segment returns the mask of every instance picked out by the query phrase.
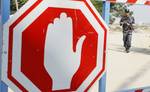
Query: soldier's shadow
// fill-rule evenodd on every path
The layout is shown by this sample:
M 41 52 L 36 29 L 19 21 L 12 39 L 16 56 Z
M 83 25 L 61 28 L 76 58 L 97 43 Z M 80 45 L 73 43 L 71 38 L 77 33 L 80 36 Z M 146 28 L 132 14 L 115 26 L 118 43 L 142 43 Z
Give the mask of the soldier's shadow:
M 117 92 L 132 92 L 127 90 L 122 90 L 123 89 L 127 87 L 129 87 L 129 85 L 135 82 L 139 79 L 143 77 L 141 76 L 143 76 L 148 72 L 150 71 L 150 67 L 149 69 L 150 65 L 150 62 L 145 63 L 139 70 L 138 70 L 131 76 L 126 79 L 128 80 L 125 80 L 120 86 L 119 85 L 117 89 L 119 89 L 120 90 L 121 88 L 121 91 L 114 91 Z M 146 92 L 150 92 L 150 88 L 149 90 L 149 91 Z M 146 89 L 146 87 L 144 88 L 142 89 Z M 149 88 L 148 86 L 149 89 L 150 87 Z
M 150 62 L 148 62 L 146 63 L 145 64 L 141 66 L 141 68 L 136 71 L 135 72 L 133 75 L 129 76 L 126 80 L 121 83 L 123 84 L 117 85 L 119 86 L 115 89 L 116 90 L 112 92 L 131 92 L 128 90 L 124 90 L 131 85 L 131 84 L 135 82 L 141 78 L 146 74 L 150 71 L 150 67 L 149 69 L 150 65 Z M 131 54 L 138 53 L 145 54 L 146 55 L 150 55 L 150 47 L 148 48 L 141 48 L 133 46 L 132 46 L 131 50 Z M 127 53 L 124 51 L 124 47 L 122 45 L 118 44 L 111 44 L 108 46 L 108 50 L 114 51 L 116 52 Z M 148 92 L 150 92 L 149 90 Z
M 137 47 L 133 47 L 132 46 L 131 51 L 138 53 L 142 53 L 148 55 L 150 55 L 150 47 L 149 49 L 147 48 L 141 48 Z
M 150 55 L 150 47 L 148 48 L 141 48 L 133 46 L 132 46 L 130 51 L 135 53 L 139 53 L 143 54 Z M 125 53 L 125 49 L 122 45 L 116 44 L 110 44 L 109 48 L 107 49 L 110 50 L 120 52 L 121 52 Z

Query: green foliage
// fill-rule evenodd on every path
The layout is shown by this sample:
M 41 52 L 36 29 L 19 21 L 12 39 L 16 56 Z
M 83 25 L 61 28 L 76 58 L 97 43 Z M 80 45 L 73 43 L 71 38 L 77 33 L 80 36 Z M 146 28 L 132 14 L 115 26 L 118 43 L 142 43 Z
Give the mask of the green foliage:
M 10 2 L 11 8 L 10 6 L 11 10 L 11 14 L 15 13 L 16 11 L 16 7 L 15 0 L 10 0 Z M 29 0 L 17 0 L 18 2 L 18 7 L 20 8 Z
M 114 4 L 116 3 L 111 3 L 110 10 L 110 23 L 113 23 L 114 22 L 116 18 L 120 17 L 124 14 L 124 10 L 128 8 L 128 7 L 132 5 L 130 4 L 124 4 L 120 3 Z M 102 15 L 102 12 L 103 4 L 101 0 L 91 0 L 91 1 L 99 13 Z M 15 0 L 11 0 L 11 14 L 17 11 L 16 10 Z M 18 2 L 19 8 L 23 6 L 28 0 L 18 0 Z M 131 10 L 130 14 L 132 15 L 133 13 Z
M 110 24 L 112 24 L 115 20 L 116 18 L 121 17 L 124 13 L 124 11 L 126 8 L 127 10 L 130 5 L 131 7 L 131 4 L 115 3 L 111 3 L 110 6 Z M 103 5 L 102 1 L 98 0 L 91 0 L 91 1 L 100 14 L 102 14 L 102 9 Z M 133 13 L 131 10 L 130 12 L 131 16 Z
M 18 0 L 19 8 L 23 6 L 28 0 Z
M 13 0 L 11 0 L 10 3 L 11 14 L 15 12 L 16 10 L 15 1 Z
M 127 9 L 129 9 L 127 8 L 131 5 L 129 4 L 118 3 L 116 4 L 112 3 L 111 6 L 110 14 L 111 12 L 112 14 L 112 16 L 119 17 L 120 17 L 124 14 L 124 10 Z
M 91 0 L 91 1 L 99 13 L 102 14 L 102 5 L 103 5 L 102 1 L 98 0 Z
M 127 10 L 130 5 L 131 7 L 131 4 L 115 3 L 112 3 L 110 7 L 111 7 L 110 10 L 110 24 L 112 24 L 115 20 L 115 19 L 120 17 L 124 15 L 125 11 L 126 8 Z M 133 13 L 134 12 L 130 10 L 130 14 L 132 15 Z

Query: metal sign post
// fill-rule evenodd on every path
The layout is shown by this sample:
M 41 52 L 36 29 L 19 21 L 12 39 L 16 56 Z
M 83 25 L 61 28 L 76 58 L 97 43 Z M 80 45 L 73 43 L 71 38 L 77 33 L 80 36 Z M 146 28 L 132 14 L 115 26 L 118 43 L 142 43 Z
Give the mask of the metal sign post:
M 1 80 L 1 67 L 2 63 L 1 65 L 2 61 L 2 40 L 3 36 L 2 25 L 9 19 L 10 11 L 10 0 L 1 0 L 0 3 L 0 78 Z M 5 83 L 0 80 L 0 88 L 0 92 L 8 92 L 8 87 Z
M 109 21 L 110 17 L 109 19 L 110 15 L 110 2 L 108 1 L 103 1 L 103 9 L 102 16 L 106 23 L 109 25 Z M 100 80 L 99 83 L 99 92 L 106 92 L 106 72 Z

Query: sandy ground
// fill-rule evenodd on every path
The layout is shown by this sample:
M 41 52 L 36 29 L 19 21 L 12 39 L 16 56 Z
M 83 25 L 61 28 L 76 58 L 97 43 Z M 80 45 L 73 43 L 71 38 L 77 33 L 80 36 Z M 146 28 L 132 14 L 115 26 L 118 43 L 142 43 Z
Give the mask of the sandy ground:
M 150 87 L 150 32 L 147 32 L 137 31 L 133 33 L 132 42 L 132 46 L 131 51 L 130 53 L 126 53 L 124 50 L 124 47 L 121 45 L 123 44 L 122 39 L 122 32 L 111 32 L 113 31 L 109 32 L 108 40 L 107 63 L 107 85 L 106 92 L 118 92 L 127 91 L 131 89 L 134 89 L 146 87 Z M 97 88 L 98 84 L 97 82 L 93 87 L 90 92 L 98 92 Z M 150 89 L 147 91 L 145 92 L 150 92 Z
M 109 32 L 108 42 L 108 46 L 107 69 L 107 92 L 114 92 L 122 90 L 131 89 L 148 86 L 150 86 L 150 46 L 150 32 L 142 32 L 138 31 L 140 32 L 134 32 L 133 34 L 132 41 L 132 45 L 131 52 L 126 54 L 122 45 L 123 44 L 122 39 L 122 32 Z
M 126 54 L 122 45 L 122 32 L 111 32 L 113 31 L 109 32 L 108 41 L 107 61 L 107 85 L 106 92 L 113 92 L 131 89 L 137 88 L 146 87 L 150 86 L 150 32 L 134 32 L 133 35 L 132 45 L 131 52 Z M 98 82 L 91 88 L 90 92 L 98 92 Z M 9 92 L 11 92 L 10 90 Z

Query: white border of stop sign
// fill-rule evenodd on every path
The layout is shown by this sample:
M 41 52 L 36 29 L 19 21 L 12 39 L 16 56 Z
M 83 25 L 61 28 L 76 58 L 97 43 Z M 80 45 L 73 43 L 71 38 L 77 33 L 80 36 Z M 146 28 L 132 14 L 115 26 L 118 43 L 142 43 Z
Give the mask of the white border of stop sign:
M 86 2 L 85 1 L 61 0 L 57 0 L 57 2 L 56 4 L 56 0 L 44 0 L 36 7 L 22 20 L 18 23 L 14 29 L 15 30 L 13 34 L 13 48 L 12 67 L 12 76 L 24 87 L 30 92 L 40 92 L 40 90 L 21 72 L 21 54 L 22 32 L 36 20 L 49 6 L 52 7 L 60 8 L 77 9 L 81 10 L 81 11 L 92 26 L 96 31 L 98 34 L 98 44 L 97 62 L 96 67 L 84 81 L 77 90 L 77 92 L 84 92 L 90 84 L 94 81 L 95 81 L 95 78 L 101 78 L 101 77 L 103 73 L 100 75 L 98 75 L 103 68 L 105 68 L 103 60 L 105 54 L 103 53 L 106 53 L 104 47 L 106 43 L 105 35 L 106 35 L 104 30 L 99 23 L 95 17 L 91 12 L 84 2 Z M 22 15 L 24 11 L 25 11 L 32 5 L 37 1 L 35 0 L 30 0 L 21 10 L 20 8 L 19 12 L 14 15 L 4 26 L 4 37 L 3 41 L 4 45 L 3 46 L 3 50 L 4 52 L 8 52 L 9 33 L 9 29 L 10 25 Z M 2 68 L 2 80 L 16 92 L 20 92 L 21 90 L 9 80 L 7 76 L 8 62 L 8 54 L 4 53 L 2 59 L 3 57 Z M 90 7 L 94 12 L 99 19 L 103 24 L 108 31 L 108 28 L 103 20 L 99 14 L 89 0 L 86 1 L 88 3 Z

